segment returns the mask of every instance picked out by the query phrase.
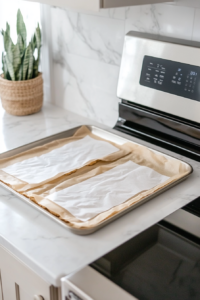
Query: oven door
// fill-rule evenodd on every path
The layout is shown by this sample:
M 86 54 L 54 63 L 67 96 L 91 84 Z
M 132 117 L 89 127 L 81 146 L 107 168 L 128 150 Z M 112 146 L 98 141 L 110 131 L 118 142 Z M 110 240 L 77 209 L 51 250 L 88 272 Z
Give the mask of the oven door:
M 62 300 L 121 300 L 136 300 L 136 298 L 125 291 L 112 282 L 108 279 L 92 268 L 88 266 L 83 269 L 75 274 L 64 278 L 63 277 L 61 281 L 62 287 Z
M 159 300 L 164 299 L 177 300 L 200 299 L 200 239 L 194 236 L 184 232 L 162 220 L 161 222 L 149 228 L 130 240 L 94 262 L 91 266 L 85 268 L 73 275 L 62 280 L 63 300 L 122 300 L 136 299 L 145 300 Z

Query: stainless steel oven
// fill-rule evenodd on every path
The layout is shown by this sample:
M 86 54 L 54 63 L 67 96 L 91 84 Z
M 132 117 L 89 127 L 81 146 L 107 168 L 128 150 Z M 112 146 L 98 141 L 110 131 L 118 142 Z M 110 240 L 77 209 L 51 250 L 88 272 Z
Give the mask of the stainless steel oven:
M 199 162 L 200 160 L 200 43 L 181 40 L 148 34 L 130 32 L 125 38 L 124 48 L 119 79 L 118 90 L 118 97 L 122 100 L 119 104 L 119 118 L 116 124 L 115 129 L 149 142 L 190 158 Z M 199 191 L 199 197 L 181 210 L 168 217 L 166 220 L 176 226 L 200 238 L 200 189 Z
M 130 32 L 125 37 L 117 94 L 120 100 L 119 107 L 119 117 L 114 129 L 187 157 L 200 163 L 200 43 L 191 42 L 142 33 Z M 76 274 L 63 279 L 63 300 L 72 299 L 80 300 L 93 299 L 125 299 L 157 300 L 164 299 L 177 300 L 200 299 L 200 187 L 199 196 L 188 205 L 175 212 L 159 223 L 146 230 Z

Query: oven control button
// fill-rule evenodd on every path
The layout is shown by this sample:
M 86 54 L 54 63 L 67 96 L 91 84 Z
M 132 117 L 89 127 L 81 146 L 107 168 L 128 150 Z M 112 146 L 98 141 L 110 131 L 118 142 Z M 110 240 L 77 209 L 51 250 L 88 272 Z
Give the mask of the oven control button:
M 176 81 L 174 80 L 172 80 L 172 83 L 176 84 Z

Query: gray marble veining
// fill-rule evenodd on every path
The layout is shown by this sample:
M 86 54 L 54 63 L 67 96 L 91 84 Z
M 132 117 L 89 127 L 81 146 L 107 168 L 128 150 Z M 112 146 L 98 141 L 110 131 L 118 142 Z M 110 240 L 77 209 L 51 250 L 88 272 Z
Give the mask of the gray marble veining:
M 118 77 L 123 45 L 124 35 L 131 30 L 163 35 L 190 40 L 200 40 L 199 20 L 200 8 L 199 0 L 178 0 L 173 3 L 168 3 L 136 6 L 111 9 L 103 9 L 98 12 L 76 12 L 69 9 L 51 8 L 51 15 L 52 31 L 51 35 L 52 55 L 55 104 L 66 109 L 104 124 L 113 127 L 116 120 L 118 108 L 118 98 L 116 98 Z
M 88 236 L 77 236 L 70 231 L 57 224 L 44 215 L 4 189 L 0 187 L 0 244 L 20 259 L 45 280 L 51 284 L 60 285 L 60 278 L 78 270 L 120 245 L 173 212 L 191 201 L 199 195 L 200 169 L 200 163 L 185 158 L 181 156 L 177 155 L 178 158 L 185 160 L 193 166 L 194 171 L 190 178 L 127 214 L 93 234 Z M 0 153 L 10 149 L 70 128 L 75 127 L 81 124 L 97 124 L 92 121 L 51 105 L 45 105 L 41 113 L 25 117 L 16 117 L 10 116 L 0 109 L 0 120 L 1 124 L 0 131 L 1 148 Z M 103 128 L 112 131 L 111 129 L 102 125 Z M 148 143 L 140 142 L 143 144 L 148 145 Z M 154 146 L 155 150 L 160 148 Z M 138 141 L 137 139 L 132 138 L 130 139 Z

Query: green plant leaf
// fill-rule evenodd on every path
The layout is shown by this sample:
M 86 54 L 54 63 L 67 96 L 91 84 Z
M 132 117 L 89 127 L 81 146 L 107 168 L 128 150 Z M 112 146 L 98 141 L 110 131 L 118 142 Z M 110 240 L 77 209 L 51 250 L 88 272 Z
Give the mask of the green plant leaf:
M 33 78 L 34 78 L 38 76 L 38 66 L 39 68 L 38 64 L 38 60 L 34 60 L 36 59 L 34 57 L 33 70 Z
M 38 25 L 36 28 L 35 33 L 37 48 L 39 49 L 41 46 L 41 32 L 39 24 Z
M 17 76 L 21 63 L 21 58 L 20 54 L 19 45 L 17 44 L 13 46 L 13 65 L 14 71 L 16 75 L 16 79 L 18 80 L 18 76 Z
M 34 49 L 35 50 L 37 45 L 36 42 L 36 38 L 35 33 L 31 39 L 31 42 L 33 51 L 34 53 Z
M 6 31 L 2 30 L 1 29 L 1 33 L 3 37 L 4 43 L 4 47 L 5 51 L 7 51 L 9 42 L 11 38 L 10 37 L 10 27 L 8 23 L 6 23 Z
M 10 26 L 7 21 L 6 26 L 6 32 L 10 37 Z
M 30 46 L 29 50 L 30 48 L 29 55 L 29 60 L 28 73 L 27 78 L 28 80 L 33 78 L 33 65 L 34 59 L 33 61 L 34 56 L 33 55 L 32 45 L 30 42 L 29 46 Z
M 13 44 L 13 43 L 8 33 L 7 32 L 2 30 L 1 32 L 3 36 L 4 46 L 5 51 L 7 52 L 8 51 L 8 47 L 10 42 Z
M 36 41 L 38 52 L 38 58 L 37 56 L 38 63 L 38 67 L 39 65 L 40 59 L 40 55 L 41 41 L 41 31 L 39 25 L 38 23 L 38 25 L 35 32 Z
M 24 54 L 24 44 L 22 36 L 19 34 L 18 35 L 17 44 L 18 44 L 20 52 L 20 53 L 21 58 Z
M 3 69 L 4 79 L 11 80 L 11 78 L 8 71 L 6 60 L 6 55 L 5 57 L 4 53 L 2 53 L 2 63 Z
M 30 53 L 30 43 L 26 49 L 24 57 L 23 66 L 23 80 L 26 80 L 27 78 L 27 73 L 29 65 Z
M 8 43 L 8 47 L 6 52 L 9 60 L 12 65 L 13 63 L 13 48 L 14 46 L 11 40 L 11 38 Z
M 23 40 L 24 46 L 24 48 L 26 48 L 26 44 L 27 34 L 26 28 L 23 18 L 22 14 L 20 10 L 20 8 L 17 13 L 17 33 L 19 36 L 20 34 Z
M 21 81 L 23 80 L 23 65 L 21 64 L 19 69 L 18 76 L 18 80 Z
M 2 51 L 2 69 L 4 76 L 5 79 L 6 77 L 7 69 L 7 65 L 6 65 L 4 53 Z
M 6 63 L 8 70 L 10 76 L 12 81 L 15 81 L 15 76 L 14 69 L 12 64 L 9 60 L 8 56 L 6 54 L 5 60 L 6 58 Z

